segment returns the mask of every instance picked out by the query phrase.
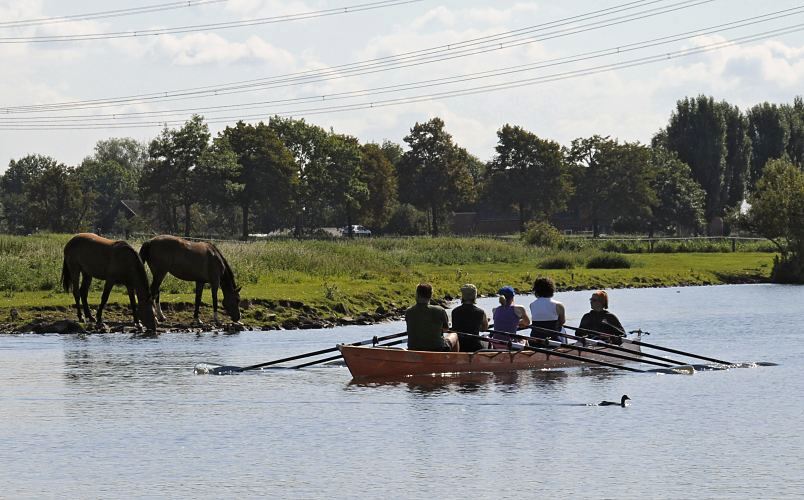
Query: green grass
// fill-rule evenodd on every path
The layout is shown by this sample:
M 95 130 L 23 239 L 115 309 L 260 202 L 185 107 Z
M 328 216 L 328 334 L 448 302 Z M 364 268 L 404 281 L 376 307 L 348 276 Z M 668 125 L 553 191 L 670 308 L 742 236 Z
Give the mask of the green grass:
M 241 297 L 250 301 L 252 305 L 243 312 L 246 324 L 271 326 L 305 315 L 332 320 L 341 317 L 373 312 L 379 308 L 398 309 L 410 303 L 415 285 L 423 280 L 432 282 L 438 297 L 457 297 L 462 283 L 474 282 L 482 294 L 494 294 L 501 285 L 509 284 L 522 291 L 529 291 L 535 278 L 542 275 L 552 276 L 560 289 L 666 286 L 750 282 L 768 280 L 773 254 L 761 252 L 631 253 L 628 258 L 632 265 L 627 269 L 585 269 L 582 264 L 600 251 L 590 246 L 576 251 L 548 249 L 526 245 L 518 241 L 480 238 L 424 238 L 378 238 L 354 240 L 300 241 L 222 242 L 218 244 L 232 266 L 242 288 Z M 72 295 L 61 292 L 59 284 L 63 246 L 71 235 L 36 235 L 32 236 L 0 236 L 0 322 L 6 321 L 11 308 L 17 308 L 23 320 L 38 316 L 72 317 Z M 162 286 L 162 302 L 181 305 L 185 310 L 193 300 L 193 284 L 168 277 Z M 122 287 L 116 287 L 110 299 L 110 314 L 126 318 L 127 298 Z M 572 262 L 575 267 L 543 270 L 539 266 L 551 260 Z M 102 284 L 94 280 L 89 304 L 97 305 Z M 209 292 L 204 293 L 204 304 L 210 304 Z M 203 309 L 202 314 L 208 318 L 212 312 Z M 139 248 L 140 241 L 131 241 L 134 247 Z

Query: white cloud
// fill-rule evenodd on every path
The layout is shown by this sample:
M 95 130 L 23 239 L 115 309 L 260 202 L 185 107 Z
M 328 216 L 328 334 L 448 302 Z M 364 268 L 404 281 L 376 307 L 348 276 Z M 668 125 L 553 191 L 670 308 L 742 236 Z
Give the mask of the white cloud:
M 230 41 L 216 34 L 194 33 L 182 37 L 170 36 L 161 37 L 155 49 L 161 51 L 169 57 L 173 63 L 181 65 L 202 65 L 206 64 L 227 65 L 238 62 L 253 63 L 267 63 L 273 67 L 287 70 L 295 67 L 295 58 L 290 52 L 274 46 L 257 36 L 252 36 L 242 42 L 236 42 Z

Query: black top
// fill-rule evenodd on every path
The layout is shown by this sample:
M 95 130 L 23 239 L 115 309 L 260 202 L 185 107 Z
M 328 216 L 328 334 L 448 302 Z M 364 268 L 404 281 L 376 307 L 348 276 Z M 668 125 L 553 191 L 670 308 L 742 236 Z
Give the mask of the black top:
M 584 315 L 581 320 L 579 327 L 581 329 L 587 329 L 618 336 L 624 336 L 623 328 L 617 317 L 612 313 L 606 310 L 597 311 L 593 310 Z M 598 338 L 604 341 L 618 344 L 622 342 L 619 339 L 605 336 L 600 336 L 593 333 L 580 330 L 577 335 L 593 338 Z
M 452 329 L 456 331 L 475 335 L 479 334 L 482 327 L 485 316 L 485 312 L 473 304 L 469 303 L 465 303 L 452 310 Z M 472 337 L 468 337 L 459 333 L 460 352 L 473 352 L 482 349 L 479 339 Z

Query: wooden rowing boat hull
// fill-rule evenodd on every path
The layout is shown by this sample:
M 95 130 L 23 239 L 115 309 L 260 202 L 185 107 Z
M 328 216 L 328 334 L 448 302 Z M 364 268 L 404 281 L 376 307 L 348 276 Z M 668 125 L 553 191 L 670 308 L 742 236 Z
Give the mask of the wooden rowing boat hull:
M 479 351 L 475 353 L 415 351 L 393 348 L 341 345 L 339 348 L 348 368 L 354 378 L 378 378 L 439 373 L 483 372 L 503 372 L 524 369 L 537 369 L 558 368 L 584 365 L 584 362 L 546 353 L 531 351 Z M 559 348 L 557 352 L 580 356 L 595 361 L 618 362 L 616 358 L 605 356 L 600 352 L 617 352 L 598 347 L 595 352 L 580 351 L 569 348 Z M 639 356 L 639 347 L 627 343 L 624 347 L 632 351 L 634 356 Z

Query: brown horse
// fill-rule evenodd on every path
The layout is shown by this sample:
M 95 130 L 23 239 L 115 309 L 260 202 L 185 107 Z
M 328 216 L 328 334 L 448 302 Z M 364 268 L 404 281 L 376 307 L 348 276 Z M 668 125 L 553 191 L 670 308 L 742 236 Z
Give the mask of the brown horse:
M 223 307 L 234 322 L 240 321 L 239 296 L 240 288 L 236 285 L 233 271 L 219 249 L 210 242 L 193 242 L 169 235 L 160 235 L 142 244 L 139 257 L 150 266 L 153 277 L 151 291 L 157 316 L 160 321 L 164 321 L 160 300 L 160 285 L 168 272 L 180 280 L 196 282 L 195 297 L 194 322 L 200 323 L 199 311 L 204 284 L 208 282 L 211 286 L 214 322 L 218 324 L 218 287 L 223 291 Z
M 102 324 L 102 311 L 115 284 L 123 284 L 127 289 L 135 325 L 139 326 L 140 319 L 148 330 L 155 331 L 156 327 L 145 268 L 136 251 L 126 241 L 114 241 L 89 233 L 82 233 L 73 237 L 65 246 L 61 281 L 65 291 L 72 289 L 74 297 L 79 321 L 83 321 L 82 308 L 87 320 L 94 321 L 89 308 L 87 297 L 92 278 L 104 279 L 105 283 L 97 313 L 97 324 Z M 140 305 L 138 309 L 135 293 Z M 80 287 L 79 280 L 82 276 Z

